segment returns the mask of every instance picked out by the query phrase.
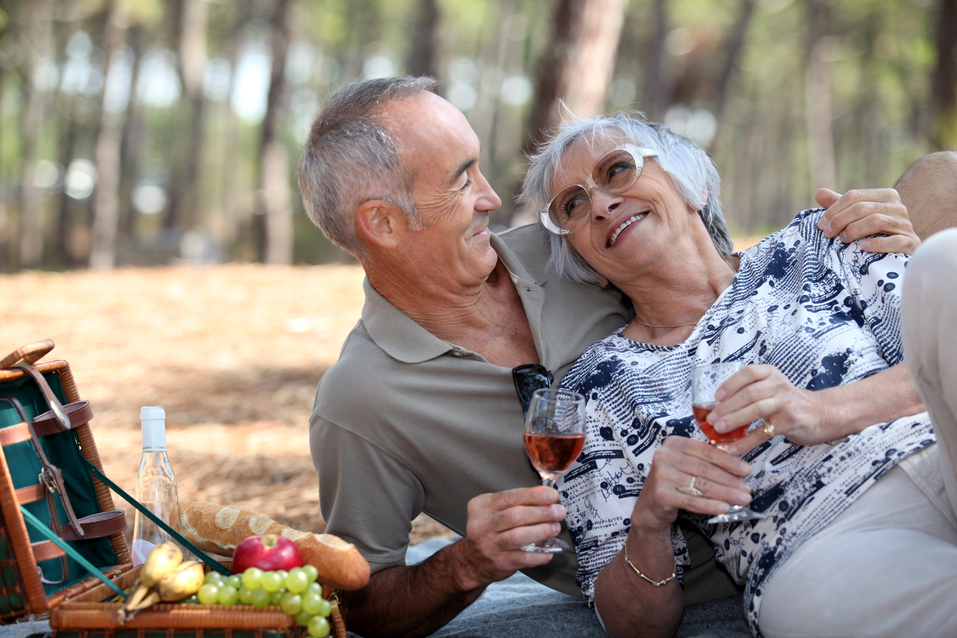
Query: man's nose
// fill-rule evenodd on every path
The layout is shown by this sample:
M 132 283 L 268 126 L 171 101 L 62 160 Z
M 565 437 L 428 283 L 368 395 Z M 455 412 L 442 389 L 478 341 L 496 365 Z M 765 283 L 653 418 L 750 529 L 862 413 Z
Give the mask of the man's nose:
M 483 174 L 480 173 L 480 177 L 483 187 L 483 195 L 476 205 L 476 208 L 492 212 L 499 209 L 501 207 L 502 201 Z

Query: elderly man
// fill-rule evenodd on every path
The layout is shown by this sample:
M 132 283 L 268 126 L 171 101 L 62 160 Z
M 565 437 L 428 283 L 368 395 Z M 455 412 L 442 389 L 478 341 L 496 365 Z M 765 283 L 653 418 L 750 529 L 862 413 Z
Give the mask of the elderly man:
M 460 111 L 433 93 L 434 81 L 423 77 L 354 82 L 329 98 L 313 125 L 301 162 L 299 184 L 308 215 L 332 241 L 358 258 L 367 276 L 362 319 L 346 340 L 340 359 L 321 379 L 311 423 L 311 450 L 320 481 L 321 509 L 330 531 L 356 544 L 373 567 L 369 586 L 347 597 L 349 630 L 364 635 L 429 635 L 444 625 L 491 585 L 521 570 L 554 589 L 576 596 L 574 556 L 526 553 L 517 548 L 558 534 L 565 516 L 555 491 L 541 486 L 522 448 L 522 413 L 513 385 L 512 367 L 538 362 L 561 378 L 585 347 L 624 324 L 630 312 L 614 292 L 547 277 L 548 244 L 536 226 L 519 227 L 497 236 L 488 231 L 489 214 L 502 204 L 479 169 L 480 142 Z M 890 235 L 874 241 L 873 250 L 911 250 L 918 244 L 900 200 L 865 205 L 866 194 L 820 192 L 821 204 L 830 205 L 828 236 L 844 230 L 847 240 L 881 231 Z M 463 536 L 419 565 L 405 566 L 411 520 L 423 511 Z M 728 578 L 709 566 L 685 570 L 688 602 L 734 593 Z

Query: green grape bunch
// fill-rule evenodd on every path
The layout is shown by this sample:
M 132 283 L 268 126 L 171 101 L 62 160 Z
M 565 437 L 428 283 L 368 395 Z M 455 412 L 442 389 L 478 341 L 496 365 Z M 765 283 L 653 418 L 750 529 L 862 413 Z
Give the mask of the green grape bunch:
M 241 574 L 236 574 L 226 577 L 217 572 L 210 572 L 206 574 L 204 583 L 196 594 L 196 602 L 203 605 L 246 605 L 261 609 L 270 606 L 278 606 L 299 625 L 305 627 L 311 638 L 324 638 L 330 634 L 331 629 L 328 617 L 331 612 L 331 604 L 323 595 L 322 587 L 316 581 L 318 573 L 314 566 L 307 565 L 286 571 L 264 571 L 255 567 L 248 568 Z

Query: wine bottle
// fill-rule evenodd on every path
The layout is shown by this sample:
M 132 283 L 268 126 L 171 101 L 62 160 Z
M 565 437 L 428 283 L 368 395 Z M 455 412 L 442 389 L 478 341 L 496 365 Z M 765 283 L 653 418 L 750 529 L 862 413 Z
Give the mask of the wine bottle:
M 176 480 L 168 457 L 165 432 L 165 410 L 160 406 L 143 406 L 141 410 L 142 442 L 142 457 L 136 481 L 135 499 L 175 531 L 181 532 L 179 506 Z M 142 564 L 154 546 L 165 541 L 173 540 L 167 531 L 136 510 L 134 516 L 133 543 L 132 552 L 134 566 Z

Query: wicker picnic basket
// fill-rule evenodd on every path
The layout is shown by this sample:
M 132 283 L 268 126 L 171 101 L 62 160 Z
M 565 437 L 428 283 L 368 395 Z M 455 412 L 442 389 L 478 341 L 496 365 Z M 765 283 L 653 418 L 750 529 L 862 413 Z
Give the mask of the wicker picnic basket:
M 278 607 L 212 606 L 161 603 L 143 611 L 126 624 L 118 624 L 117 613 L 122 603 L 104 602 L 134 584 L 140 570 L 133 566 L 124 533 L 126 522 L 123 512 L 114 508 L 111 488 L 142 512 L 142 506 L 104 475 L 89 423 L 92 417 L 88 402 L 81 401 L 69 365 L 64 361 L 37 362 L 54 348 L 52 340 L 29 344 L 0 359 L 0 578 L 0 620 L 6 622 L 27 614 L 50 612 L 52 635 L 67 638 L 130 636 L 210 638 L 302 638 L 307 632 Z M 331 598 L 330 630 L 334 638 L 346 638 L 345 622 L 335 593 Z M 229 562 L 217 563 L 170 529 L 170 532 L 213 568 L 228 572 Z
M 211 606 L 180 604 L 160 604 L 143 611 L 125 624 L 118 624 L 117 613 L 122 605 L 118 603 L 66 603 L 57 608 L 50 617 L 53 638 L 188 638 L 301 638 L 309 634 L 277 606 L 260 609 L 243 606 Z M 340 616 L 334 613 L 330 618 L 331 635 L 337 638 L 346 638 L 345 626 Z
M 69 602 L 56 607 L 51 616 L 52 638 L 144 638 L 148 633 L 151 638 L 304 638 L 308 635 L 304 627 L 300 626 L 278 606 L 271 606 L 261 609 L 245 605 L 156 604 L 139 613 L 126 623 L 120 623 L 118 615 L 122 602 L 96 603 Z M 332 607 L 329 617 L 330 635 L 336 638 L 347 638 L 345 623 L 338 600 L 335 594 L 329 599 Z
M 304 638 L 309 634 L 278 606 L 271 606 L 261 609 L 245 605 L 156 604 L 137 614 L 125 624 L 119 622 L 117 613 L 123 605 L 118 602 L 101 603 L 67 602 L 56 608 L 51 615 L 52 638 L 145 638 L 146 634 L 153 638 Z M 345 623 L 340 607 L 338 595 L 334 593 L 329 599 L 332 609 L 329 617 L 330 635 L 336 638 L 347 638 Z M 231 567 L 230 561 L 223 561 L 223 566 Z
M 134 583 L 138 570 L 133 567 L 123 529 L 127 526 L 121 510 L 115 510 L 110 490 L 87 471 L 91 465 L 103 470 L 88 420 L 92 417 L 88 404 L 80 399 L 69 365 L 64 361 L 36 362 L 55 345 L 50 340 L 26 345 L 0 360 L 0 510 L 0 620 L 7 621 L 23 615 L 46 612 L 66 601 L 102 601 L 115 593 L 102 579 L 93 577 L 60 548 L 26 523 L 39 519 L 88 559 L 114 585 L 122 590 Z

